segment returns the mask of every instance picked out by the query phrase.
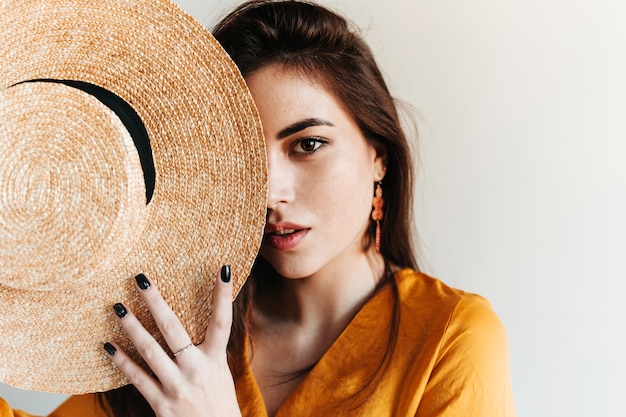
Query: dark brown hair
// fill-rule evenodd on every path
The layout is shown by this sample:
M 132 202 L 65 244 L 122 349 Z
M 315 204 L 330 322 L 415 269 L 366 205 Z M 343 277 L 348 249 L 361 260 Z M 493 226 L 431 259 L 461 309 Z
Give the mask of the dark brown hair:
M 414 179 L 410 147 L 401 125 L 395 101 L 391 95 L 370 49 L 356 31 L 352 30 L 346 20 L 328 9 L 310 2 L 294 1 L 251 0 L 240 5 L 215 26 L 213 33 L 237 65 L 245 78 L 268 65 L 278 64 L 321 83 L 338 98 L 355 120 L 368 142 L 376 149 L 386 154 L 386 172 L 383 184 L 385 202 L 381 238 L 381 252 L 385 261 L 385 275 L 378 287 L 392 286 L 395 297 L 393 321 L 390 325 L 389 342 L 384 357 L 369 382 L 360 391 L 368 395 L 376 386 L 385 370 L 394 349 L 399 320 L 399 310 L 397 290 L 391 271 L 392 267 L 408 267 L 418 270 L 413 233 L 412 210 Z M 254 306 L 254 300 L 278 275 L 263 258 L 258 257 L 249 279 L 235 302 L 234 322 L 228 349 L 230 354 L 240 353 L 247 330 L 246 311 Z M 102 399 L 106 399 L 116 417 L 127 416 L 146 417 L 155 415 L 134 387 L 129 386 L 103 394 Z M 363 240 L 363 248 L 368 248 L 374 243 L 375 227 L 373 221 Z M 297 374 L 308 372 L 314 364 Z M 355 408 L 365 400 L 356 400 Z
M 287 70 L 293 70 L 323 85 L 334 94 L 352 116 L 370 145 L 386 156 L 386 172 L 383 182 L 385 203 L 381 239 L 381 252 L 385 261 L 385 274 L 378 287 L 392 286 L 395 297 L 393 320 L 390 324 L 389 341 L 384 357 L 369 381 L 358 393 L 367 394 L 353 399 L 355 409 L 376 388 L 394 351 L 399 322 L 399 307 L 397 290 L 391 271 L 392 267 L 408 267 L 418 270 L 413 234 L 413 192 L 414 182 L 413 163 L 407 138 L 402 128 L 395 102 L 388 89 L 371 51 L 360 35 L 351 28 L 347 20 L 328 9 L 307 1 L 292 1 L 252 0 L 241 5 L 220 22 L 214 29 L 214 35 L 235 62 L 245 78 L 269 65 L 280 65 Z M 259 257 L 253 269 L 251 276 L 235 304 L 235 317 L 229 350 L 235 352 L 241 348 L 248 324 L 245 319 L 247 309 L 254 308 L 254 302 L 277 275 L 268 263 Z M 363 241 L 364 250 L 371 247 L 375 239 L 376 224 L 372 221 Z M 293 378 L 308 372 L 315 364 L 293 374 Z

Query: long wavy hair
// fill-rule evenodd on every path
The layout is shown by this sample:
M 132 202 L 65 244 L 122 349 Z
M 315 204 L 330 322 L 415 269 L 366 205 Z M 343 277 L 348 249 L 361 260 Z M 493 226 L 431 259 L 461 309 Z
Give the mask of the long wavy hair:
M 410 145 L 402 127 L 395 100 L 391 95 L 370 49 L 362 38 L 343 17 L 322 6 L 304 1 L 280 0 L 252 0 L 241 4 L 214 27 L 213 34 L 234 61 L 245 78 L 269 65 L 279 64 L 288 70 L 293 70 L 320 83 L 336 96 L 356 122 L 368 142 L 376 149 L 386 153 L 386 172 L 383 182 L 385 203 L 381 234 L 381 253 L 385 261 L 385 272 L 378 288 L 392 286 L 395 299 L 393 315 L 386 352 L 375 372 L 360 392 L 370 394 L 379 382 L 394 351 L 399 319 L 398 295 L 391 267 L 407 267 L 418 270 L 413 223 L 413 205 L 414 171 Z M 256 261 L 249 279 L 235 302 L 234 321 L 228 349 L 229 355 L 240 354 L 245 336 L 249 330 L 246 312 L 255 307 L 254 300 L 269 287 L 278 274 L 260 255 Z M 146 417 L 155 415 L 132 385 L 103 394 L 103 400 L 110 406 L 115 417 L 128 416 Z M 376 224 L 372 221 L 363 239 L 364 250 L 375 243 Z M 292 377 L 307 373 L 314 364 L 296 373 Z M 355 402 L 355 408 L 365 400 Z

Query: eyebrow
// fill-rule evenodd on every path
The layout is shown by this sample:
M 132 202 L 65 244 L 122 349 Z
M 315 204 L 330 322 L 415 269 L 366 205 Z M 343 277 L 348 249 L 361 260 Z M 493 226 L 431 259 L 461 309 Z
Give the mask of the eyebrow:
M 317 118 L 309 118 L 294 123 L 291 125 L 281 130 L 278 134 L 278 139 L 283 139 L 293 134 L 303 130 L 309 127 L 316 126 L 334 126 L 332 123 L 326 120 Z

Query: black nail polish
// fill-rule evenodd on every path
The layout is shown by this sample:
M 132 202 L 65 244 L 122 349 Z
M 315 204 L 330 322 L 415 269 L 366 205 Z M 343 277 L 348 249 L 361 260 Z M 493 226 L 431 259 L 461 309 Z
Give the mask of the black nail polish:
M 223 265 L 221 269 L 221 274 L 220 272 L 222 282 L 226 283 L 230 282 L 231 278 L 231 272 L 230 265 Z
M 127 315 L 127 311 L 123 304 L 119 303 L 116 303 L 113 308 L 115 312 L 115 313 L 119 318 L 123 318 Z
M 145 290 L 149 288 L 151 284 L 150 283 L 148 279 L 142 274 L 140 274 L 136 276 L 135 279 L 139 288 L 143 290 Z
M 107 342 L 104 344 L 104 348 L 109 355 L 111 356 L 115 355 L 116 351 L 116 349 L 111 343 Z

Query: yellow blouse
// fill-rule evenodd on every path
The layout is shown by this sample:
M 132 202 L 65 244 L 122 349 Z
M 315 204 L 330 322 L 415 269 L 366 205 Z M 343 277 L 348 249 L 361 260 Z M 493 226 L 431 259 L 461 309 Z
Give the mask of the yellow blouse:
M 500 321 L 484 298 L 448 287 L 440 281 L 406 268 L 396 274 L 400 307 L 399 324 L 395 338 L 396 344 L 382 377 L 373 390 L 363 389 L 383 361 L 389 342 L 394 298 L 392 288 L 386 287 L 365 305 L 321 359 L 283 404 L 275 417 L 336 416 L 405 416 L 428 417 L 472 416 L 509 417 L 516 416 L 510 382 L 507 336 Z M 245 353 L 236 360 L 234 369 L 238 398 L 244 417 L 266 417 L 265 407 Z
M 388 353 L 394 298 L 393 287 L 386 287 L 364 306 L 311 371 L 289 396 L 278 411 L 275 417 L 338 416 L 354 416 L 397 417 L 401 416 L 432 417 L 473 416 L 512 417 L 516 415 L 510 381 L 507 337 L 502 324 L 486 300 L 479 296 L 448 287 L 440 281 L 406 268 L 396 274 L 399 306 L 399 319 L 393 351 Z M 244 417 L 267 417 L 264 402 L 247 360 L 249 354 L 246 350 L 232 362 L 238 399 Z M 54 412 L 50 417 L 103 416 L 93 395 L 71 397 Z M 0 417 L 12 417 L 11 410 L 0 401 Z M 376 371 L 382 365 L 384 372 L 377 377 Z M 28 416 L 15 411 L 15 417 Z

